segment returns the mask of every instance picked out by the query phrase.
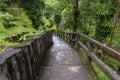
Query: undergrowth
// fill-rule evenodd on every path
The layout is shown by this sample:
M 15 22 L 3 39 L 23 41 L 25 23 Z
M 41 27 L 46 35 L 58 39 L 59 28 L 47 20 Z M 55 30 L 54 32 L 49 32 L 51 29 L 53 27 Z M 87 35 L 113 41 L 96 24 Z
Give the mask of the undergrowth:
M 40 31 L 36 31 L 32 26 L 32 25 L 31 21 L 25 13 L 23 10 L 20 17 L 17 17 L 17 19 L 15 20 L 10 21 L 10 24 L 14 24 L 15 25 L 11 27 L 7 27 L 7 28 L 3 25 L 3 21 L 4 20 L 0 19 L 0 53 L 7 49 L 16 45 L 23 41 L 27 40 L 28 36 L 30 37 L 28 38 L 35 36 L 33 35 L 38 35 L 36 34 L 40 33 Z M 24 32 L 28 34 L 23 35 L 19 37 L 19 42 L 12 42 L 5 40 L 7 38 L 12 36 L 16 36 L 16 35 L 24 33 Z M 16 18 L 16 17 L 12 17 L 15 18 Z

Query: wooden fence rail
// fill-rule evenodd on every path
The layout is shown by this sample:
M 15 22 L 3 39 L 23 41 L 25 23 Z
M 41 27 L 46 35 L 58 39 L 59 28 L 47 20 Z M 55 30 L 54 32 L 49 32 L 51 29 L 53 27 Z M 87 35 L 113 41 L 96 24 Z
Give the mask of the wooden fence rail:
M 52 34 L 49 32 L 45 32 L 41 34 L 29 41 L 19 45 L 15 47 L 0 55 L 0 80 L 35 80 L 35 79 L 38 74 L 40 70 L 40 67 L 42 67 L 43 61 L 45 57 L 47 49 L 51 46 L 52 42 Z
M 77 47 L 82 48 L 83 48 L 86 53 L 87 53 L 88 58 L 87 62 L 88 60 L 88 65 L 91 65 L 91 62 L 94 61 L 102 70 L 110 79 L 111 80 L 120 80 L 120 78 L 116 71 L 114 71 L 106 64 L 100 59 L 99 59 L 97 55 L 93 54 L 95 53 L 93 48 L 95 47 L 106 53 L 108 55 L 113 58 L 119 62 L 120 62 L 120 53 L 113 49 L 93 39 L 81 33 L 71 33 L 59 31 L 58 30 L 56 34 L 63 39 L 67 41 L 67 42 L 72 44 L 73 45 L 77 45 Z

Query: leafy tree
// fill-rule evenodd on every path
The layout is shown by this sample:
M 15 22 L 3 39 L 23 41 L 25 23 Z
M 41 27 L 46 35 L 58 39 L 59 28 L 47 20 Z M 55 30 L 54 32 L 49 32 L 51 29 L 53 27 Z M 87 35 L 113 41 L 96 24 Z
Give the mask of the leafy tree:
M 23 7 L 31 20 L 33 25 L 37 30 L 41 22 L 42 11 L 44 7 L 44 2 L 41 0 L 21 0 L 20 2 L 20 6 Z
M 73 25 L 74 21 L 73 11 L 73 7 L 72 4 L 68 4 L 70 5 L 67 5 L 61 13 L 62 17 L 61 26 L 64 26 L 64 29 L 72 29 L 74 24 Z
M 80 4 L 79 7 L 80 12 L 79 21 L 79 26 L 81 27 L 78 28 L 80 32 L 81 30 L 84 34 L 88 35 L 90 32 L 90 26 L 93 24 L 94 20 L 94 15 L 92 11 L 91 10 L 91 4 L 90 6 L 91 1 L 89 0 L 83 0 L 78 3 Z
M 38 29 L 39 26 L 41 22 L 41 18 L 43 7 L 44 9 L 44 4 L 43 0 L 1 0 L 1 2 L 6 4 L 10 7 L 16 7 L 16 6 L 24 9 L 27 14 L 31 20 L 32 22 L 32 26 L 33 24 L 34 28 Z
M 97 8 L 96 13 L 96 20 L 97 18 L 96 27 L 96 34 L 95 35 L 98 40 L 103 41 L 108 37 L 110 37 L 111 32 L 112 28 L 111 18 L 114 14 L 114 10 L 111 6 L 110 8 L 111 5 L 109 4 L 111 1 L 109 3 L 104 1 L 104 2 L 101 0 L 99 4 L 99 2 L 96 4 L 95 5 L 96 10 Z
M 69 28 L 73 26 L 73 15 L 72 11 L 73 7 L 72 4 L 72 0 L 61 0 L 63 1 L 59 0 L 46 0 L 45 3 L 46 7 L 45 5 L 44 14 L 45 17 L 46 15 L 47 19 L 49 19 L 52 23 L 54 21 L 54 15 L 59 15 L 57 14 L 61 15 L 61 20 L 60 27 L 63 28 Z M 51 21 L 52 19 L 53 21 Z

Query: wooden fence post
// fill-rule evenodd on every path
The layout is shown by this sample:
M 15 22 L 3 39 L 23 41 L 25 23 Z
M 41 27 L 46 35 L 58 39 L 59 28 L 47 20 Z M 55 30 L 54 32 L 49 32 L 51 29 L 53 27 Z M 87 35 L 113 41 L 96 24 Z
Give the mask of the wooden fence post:
M 65 41 L 67 41 L 67 33 L 65 33 Z
M 76 38 L 77 36 L 76 40 L 77 38 L 76 45 L 78 51 L 80 48 L 80 44 L 79 46 L 78 42 L 80 39 L 80 37 L 78 33 L 77 34 Z
M 66 40 L 68 43 L 69 38 L 68 40 L 68 32 L 66 35 Z
M 72 33 L 71 35 L 71 39 L 74 41 L 70 42 L 73 44 L 71 45 L 76 45 L 77 37 L 76 33 Z
M 87 44 L 88 50 L 89 52 L 93 52 L 92 44 L 88 42 Z M 92 61 L 92 60 L 88 54 L 87 55 L 87 65 L 90 66 Z
M 67 41 L 69 44 L 69 36 L 70 36 L 68 32 L 67 34 Z
M 71 40 L 73 39 L 73 35 L 74 34 L 70 33 L 70 44 L 73 45 L 73 41 Z

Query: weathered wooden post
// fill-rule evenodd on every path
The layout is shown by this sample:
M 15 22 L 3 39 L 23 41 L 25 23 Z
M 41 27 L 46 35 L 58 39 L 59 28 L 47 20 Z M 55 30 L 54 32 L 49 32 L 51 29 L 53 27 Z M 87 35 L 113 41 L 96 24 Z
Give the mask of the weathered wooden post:
M 75 33 L 71 33 L 71 36 L 72 42 L 71 42 L 73 46 L 75 46 L 77 39 L 77 34 Z
M 58 30 L 57 32 L 57 36 L 61 37 L 60 36 L 60 34 Z
M 76 37 L 77 41 L 76 39 L 76 45 L 78 51 L 80 49 L 80 45 L 78 43 L 80 39 L 80 37 L 78 33 L 77 33 Z
M 64 35 L 62 30 L 61 33 L 62 31 L 62 39 L 64 39 Z
M 65 32 L 65 41 L 67 41 L 67 32 Z
M 68 43 L 71 44 L 72 44 L 72 39 L 71 41 L 72 37 L 72 34 L 70 33 L 69 32 L 67 37 L 68 39 Z
M 93 49 L 92 44 L 88 42 L 87 44 L 88 50 L 89 52 L 93 52 Z M 92 60 L 88 54 L 87 55 L 87 65 L 90 66 L 92 61 Z
M 69 42 L 69 38 L 68 37 L 69 37 L 69 33 L 68 32 L 66 38 L 67 38 L 67 42 Z
M 66 40 L 66 32 L 63 33 L 64 37 L 65 42 Z
M 69 34 L 67 32 L 66 36 L 66 40 L 68 43 L 69 39 L 68 38 Z
M 60 37 L 61 39 L 61 31 L 59 31 Z

